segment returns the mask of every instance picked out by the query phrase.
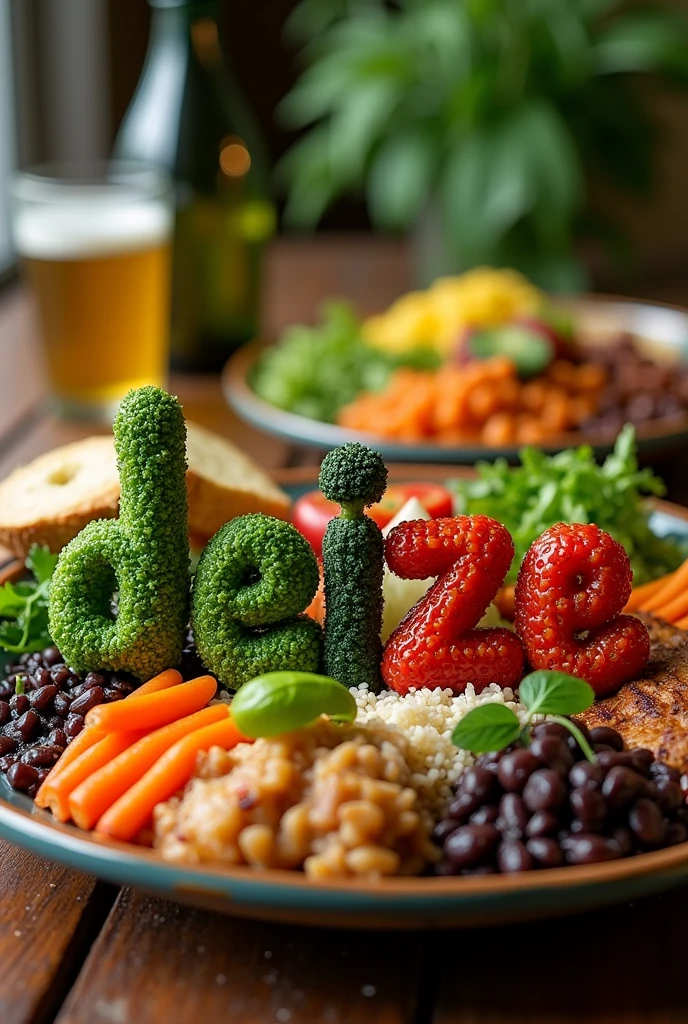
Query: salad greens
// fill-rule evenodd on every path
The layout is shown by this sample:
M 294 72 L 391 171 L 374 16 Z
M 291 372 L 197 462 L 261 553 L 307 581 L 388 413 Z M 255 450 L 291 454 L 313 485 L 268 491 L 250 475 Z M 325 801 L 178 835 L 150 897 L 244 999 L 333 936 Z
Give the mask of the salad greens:
M 675 570 L 687 555 L 685 549 L 677 539 L 656 537 L 649 525 L 650 509 L 643 495 L 662 495 L 665 491 L 664 483 L 648 468 L 639 470 L 636 454 L 634 428 L 628 424 L 618 436 L 614 450 L 600 466 L 596 463 L 592 448 L 586 445 L 549 456 L 534 448 L 525 448 L 520 453 L 521 466 L 511 467 L 502 458 L 493 463 L 478 463 L 478 479 L 449 481 L 448 485 L 456 496 L 458 514 L 486 514 L 503 523 L 512 534 L 516 554 L 506 582 L 514 582 L 521 562 L 531 544 L 548 528 L 558 522 L 595 523 L 622 544 L 630 558 L 636 586 Z
M 58 556 L 51 554 L 47 547 L 34 545 L 29 551 L 25 565 L 33 575 L 33 580 L 5 583 L 0 589 L 0 648 L 15 654 L 39 651 L 53 643 L 48 628 L 48 598 L 50 582 Z
M 399 367 L 434 368 L 438 363 L 438 356 L 426 349 L 396 357 L 364 343 L 360 333 L 360 321 L 349 304 L 341 300 L 333 300 L 324 304 L 320 313 L 320 322 L 313 326 L 295 325 L 285 331 L 279 343 L 265 350 L 252 374 L 250 383 L 254 391 L 266 401 L 282 409 L 320 421 L 334 422 L 340 408 L 352 400 L 362 391 L 379 391 L 385 387 L 393 370 Z
M 580 713 L 591 706 L 595 697 L 593 689 L 587 682 L 562 672 L 539 670 L 524 677 L 519 687 L 519 700 L 528 709 L 523 726 L 514 712 L 504 704 L 490 703 L 476 707 L 461 719 L 453 731 L 452 741 L 457 746 L 475 753 L 485 753 L 501 750 L 515 742 L 528 743 L 530 725 L 534 714 L 548 714 L 552 720 L 567 728 L 575 738 L 587 759 L 594 763 L 595 755 L 580 729 L 565 716 Z

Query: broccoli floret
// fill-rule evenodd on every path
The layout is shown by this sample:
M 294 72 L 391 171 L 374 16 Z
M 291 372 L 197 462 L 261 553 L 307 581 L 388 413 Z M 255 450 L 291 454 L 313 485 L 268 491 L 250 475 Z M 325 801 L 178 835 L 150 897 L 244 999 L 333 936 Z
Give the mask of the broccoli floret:
M 315 620 L 299 614 L 310 604 L 320 582 L 317 561 L 309 544 L 291 524 L 257 512 L 237 518 L 224 525 L 207 545 L 200 559 L 194 582 L 192 600 L 192 620 L 197 650 L 203 662 L 225 686 L 235 689 L 256 676 L 270 671 L 287 670 L 318 671 L 322 632 Z
M 323 543 L 325 614 L 323 657 L 323 672 L 350 687 L 366 684 L 373 690 L 380 687 L 383 561 L 383 539 L 378 525 L 363 513 L 363 509 L 381 499 L 387 483 L 387 470 L 380 454 L 358 443 L 351 443 L 334 450 L 323 460 L 319 480 L 321 489 L 327 498 L 341 504 L 341 514 L 328 524 Z
M 61 552 L 51 583 L 49 615 L 50 632 L 68 664 L 80 671 L 107 669 L 129 671 L 143 681 L 180 661 L 188 618 L 189 602 L 189 555 L 187 529 L 186 462 L 186 431 L 182 410 L 176 398 L 153 386 L 131 391 L 122 401 L 113 427 L 121 488 L 119 520 L 98 520 L 87 525 Z M 113 594 L 117 593 L 117 614 L 112 613 Z

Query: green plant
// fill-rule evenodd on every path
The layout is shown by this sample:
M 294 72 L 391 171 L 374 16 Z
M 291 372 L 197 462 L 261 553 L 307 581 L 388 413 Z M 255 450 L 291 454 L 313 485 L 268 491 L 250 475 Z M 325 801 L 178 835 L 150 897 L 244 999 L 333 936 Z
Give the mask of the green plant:
M 515 265 L 547 287 L 580 284 L 581 270 L 573 254 L 573 239 L 584 212 L 587 175 L 595 170 L 625 188 L 641 190 L 650 183 L 655 128 L 638 90 L 638 79 L 651 73 L 684 82 L 688 71 L 688 20 L 658 3 L 641 10 L 613 0 L 331 0 L 302 0 L 291 18 L 290 33 L 304 44 L 305 70 L 282 104 L 283 118 L 293 128 L 309 127 L 284 160 L 283 171 L 291 186 L 285 215 L 291 223 L 312 227 L 339 194 L 364 189 L 373 222 L 381 228 L 407 228 L 431 208 L 442 225 L 455 270 L 482 263 Z

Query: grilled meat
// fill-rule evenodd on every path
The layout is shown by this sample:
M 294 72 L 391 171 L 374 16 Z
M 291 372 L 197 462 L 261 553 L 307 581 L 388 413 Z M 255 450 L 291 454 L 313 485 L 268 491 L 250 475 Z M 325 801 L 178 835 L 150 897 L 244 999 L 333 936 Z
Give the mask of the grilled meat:
M 588 727 L 609 726 L 619 731 L 628 747 L 645 747 L 651 749 L 657 758 L 665 761 L 682 771 L 688 771 L 688 633 L 651 616 L 639 614 L 649 630 L 651 641 L 651 657 L 643 676 L 637 680 L 625 683 L 616 694 L 598 701 L 589 709 L 576 718 Z

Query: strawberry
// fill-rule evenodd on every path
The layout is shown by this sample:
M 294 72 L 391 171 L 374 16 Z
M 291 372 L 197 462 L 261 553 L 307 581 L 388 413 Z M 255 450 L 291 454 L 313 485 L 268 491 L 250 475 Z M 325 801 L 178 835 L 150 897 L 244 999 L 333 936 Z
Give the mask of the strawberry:
M 626 681 L 641 674 L 649 659 L 650 643 L 647 629 L 637 618 L 620 614 L 631 592 L 632 573 L 628 556 L 623 546 L 594 524 L 560 524 L 545 531 L 531 546 L 521 566 L 515 592 L 515 627 L 524 644 L 532 668 L 560 670 L 587 680 L 599 697 L 614 692 Z
M 513 542 L 506 528 L 491 518 L 481 515 L 403 522 L 392 530 L 386 540 L 385 552 L 389 568 L 402 578 L 415 579 L 439 576 L 437 581 L 412 609 L 388 639 L 383 652 L 382 675 L 386 685 L 404 694 L 412 687 L 449 688 L 460 695 L 471 682 L 478 693 L 493 681 L 505 686 L 514 686 L 522 676 L 524 653 L 520 640 L 507 629 L 474 629 L 501 585 L 512 562 L 514 550 Z

